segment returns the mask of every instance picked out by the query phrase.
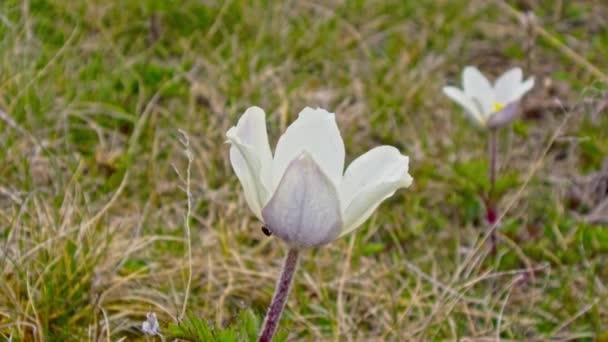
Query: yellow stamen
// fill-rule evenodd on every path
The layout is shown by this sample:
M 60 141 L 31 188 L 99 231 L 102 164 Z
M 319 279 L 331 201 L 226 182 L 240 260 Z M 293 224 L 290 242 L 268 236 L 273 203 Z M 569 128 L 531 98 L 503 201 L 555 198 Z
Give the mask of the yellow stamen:
M 496 112 L 501 111 L 505 106 L 503 104 L 499 103 L 494 103 L 493 106 L 493 111 Z

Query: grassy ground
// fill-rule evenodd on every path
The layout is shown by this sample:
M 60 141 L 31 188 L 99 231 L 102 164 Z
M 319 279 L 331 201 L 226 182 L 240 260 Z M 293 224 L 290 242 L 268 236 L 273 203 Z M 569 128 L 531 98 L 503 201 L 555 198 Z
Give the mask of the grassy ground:
M 377 144 L 394 144 L 410 157 L 414 185 L 388 201 L 356 234 L 305 254 L 283 322 L 291 340 L 535 340 L 558 339 L 608 340 L 608 212 L 603 211 L 608 185 L 608 121 L 604 85 L 608 71 L 608 7 L 601 1 L 524 0 L 508 2 L 521 13 L 531 11 L 536 15 L 521 18 L 498 2 L 478 0 L 390 1 L 182 1 L 131 1 L 4 0 L 0 4 L 0 336 L 1 340 L 144 340 L 139 328 L 147 312 L 157 312 L 163 330 L 186 312 L 225 327 L 246 307 L 261 316 L 270 300 L 285 250 L 277 240 L 265 237 L 247 207 L 239 184 L 229 165 L 224 134 L 248 105 L 265 107 L 272 142 L 305 104 L 335 110 L 350 160 Z M 461 68 L 471 63 L 494 75 L 517 64 L 536 77 L 537 85 L 523 105 L 522 118 L 501 135 L 501 211 L 505 213 L 496 257 L 484 245 L 483 206 L 478 194 L 486 190 L 485 137 L 440 90 L 445 83 L 459 84 Z

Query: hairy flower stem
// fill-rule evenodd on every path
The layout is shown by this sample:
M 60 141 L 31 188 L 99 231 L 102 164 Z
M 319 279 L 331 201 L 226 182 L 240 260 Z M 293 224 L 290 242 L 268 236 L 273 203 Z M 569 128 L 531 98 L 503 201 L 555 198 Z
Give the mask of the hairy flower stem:
M 486 220 L 491 231 L 490 236 L 492 254 L 496 254 L 498 241 L 497 234 L 497 229 L 498 211 L 496 206 L 495 189 L 497 174 L 497 147 L 498 133 L 496 129 L 492 129 L 489 134 L 488 141 L 488 148 L 490 169 L 489 174 L 490 186 L 487 198 L 486 209 Z
M 285 260 L 281 276 L 277 284 L 273 298 L 265 318 L 261 333 L 258 340 L 260 342 L 270 342 L 275 334 L 293 282 L 293 278 L 298 265 L 299 251 L 296 249 L 290 249 Z

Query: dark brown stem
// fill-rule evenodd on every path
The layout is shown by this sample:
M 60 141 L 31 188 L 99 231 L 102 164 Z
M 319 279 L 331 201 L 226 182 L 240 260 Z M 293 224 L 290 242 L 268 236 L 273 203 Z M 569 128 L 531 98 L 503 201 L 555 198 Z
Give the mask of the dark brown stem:
M 488 140 L 488 149 L 490 169 L 489 172 L 490 188 L 488 197 L 489 201 L 493 201 L 497 174 L 497 145 L 498 133 L 496 129 L 491 129 L 489 135 Z
M 488 149 L 490 169 L 489 174 L 490 186 L 486 206 L 486 218 L 490 230 L 491 248 L 492 254 L 496 254 L 498 241 L 497 234 L 497 229 L 498 211 L 496 205 L 495 192 L 497 173 L 497 147 L 498 133 L 496 129 L 492 129 L 489 134 L 488 141 Z
M 258 340 L 260 342 L 271 342 L 276 331 L 292 285 L 294 275 L 297 268 L 299 253 L 298 249 L 290 249 L 285 260 L 281 276 L 277 284 L 273 298 L 265 318 L 261 333 Z
M 498 238 L 497 235 L 497 221 L 498 217 L 497 210 L 493 207 L 489 206 L 486 211 L 486 218 L 490 231 L 490 235 L 491 251 L 492 255 L 495 255 L 497 251 Z

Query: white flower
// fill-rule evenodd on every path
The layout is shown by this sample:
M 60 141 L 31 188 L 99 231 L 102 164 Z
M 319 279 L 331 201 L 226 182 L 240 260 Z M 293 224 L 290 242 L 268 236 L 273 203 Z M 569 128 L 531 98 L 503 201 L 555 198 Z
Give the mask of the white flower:
M 253 212 L 271 232 L 296 249 L 323 245 L 351 232 L 369 218 L 383 200 L 393 195 L 397 189 L 409 186 L 413 179 L 408 173 L 409 159 L 392 146 L 376 147 L 354 160 L 344 173 L 345 148 L 333 114 L 321 109 L 304 108 L 296 119 L 279 139 L 273 158 L 267 135 L 264 111 L 258 107 L 250 107 L 239 120 L 237 125 L 226 133 L 231 144 L 230 155 L 232 166 L 242 185 L 247 203 Z
M 158 321 L 155 313 L 149 311 L 146 315 L 146 319 L 147 320 L 142 323 L 142 331 L 147 335 L 153 336 L 161 334 L 160 333 L 160 329 Z
M 497 128 L 512 121 L 515 117 L 517 112 L 519 100 L 534 86 L 534 77 L 527 79 L 524 83 L 522 70 L 519 68 L 513 68 L 506 72 L 497 79 L 493 86 L 487 78 L 476 68 L 471 66 L 466 66 L 463 72 L 463 89 L 447 86 L 443 88 L 443 92 L 452 99 L 462 106 L 473 119 L 482 126 L 489 128 Z

